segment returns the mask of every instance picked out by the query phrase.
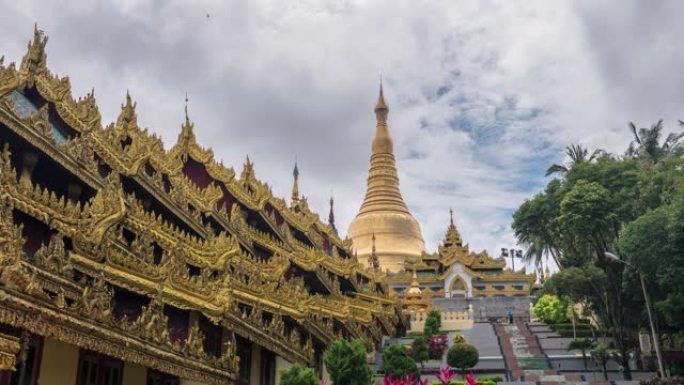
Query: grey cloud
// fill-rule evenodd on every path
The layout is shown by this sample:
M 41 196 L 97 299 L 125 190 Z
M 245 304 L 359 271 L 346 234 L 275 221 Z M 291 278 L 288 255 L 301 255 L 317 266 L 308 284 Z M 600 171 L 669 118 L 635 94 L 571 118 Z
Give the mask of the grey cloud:
M 453 205 L 460 230 L 473 249 L 511 247 L 510 215 L 518 204 L 544 186 L 543 171 L 549 163 L 562 161 L 562 148 L 571 141 L 620 152 L 630 139 L 625 124 L 631 119 L 646 125 L 662 116 L 674 123 L 684 104 L 682 51 L 677 49 L 684 25 L 675 18 L 684 11 L 684 3 L 673 1 L 548 2 L 472 1 L 414 2 L 410 1 L 305 1 L 296 3 L 277 1 L 118 1 L 18 2 L 0 0 L 4 13 L 0 15 L 0 53 L 10 60 L 20 60 L 36 20 L 49 36 L 48 59 L 51 69 L 70 76 L 76 94 L 84 94 L 93 86 L 106 122 L 115 119 L 127 87 L 138 102 L 139 122 L 162 136 L 168 148 L 174 143 L 182 121 L 184 92 L 190 95 L 190 112 L 200 144 L 213 148 L 216 157 L 239 170 L 246 154 L 256 161 L 256 175 L 271 184 L 276 195 L 289 197 L 293 159 L 299 159 L 301 189 L 314 209 L 327 218 L 328 196 L 334 190 L 338 228 L 344 233 L 363 197 L 374 120 L 373 111 L 379 74 L 384 76 L 403 194 L 421 224 L 430 251 L 440 242 L 448 222 L 448 208 Z

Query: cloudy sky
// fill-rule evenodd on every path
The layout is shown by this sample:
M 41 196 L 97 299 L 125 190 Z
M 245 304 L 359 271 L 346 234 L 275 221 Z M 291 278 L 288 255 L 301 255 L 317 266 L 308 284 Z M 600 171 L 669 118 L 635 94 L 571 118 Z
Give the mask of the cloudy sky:
M 334 192 L 337 223 L 343 235 L 362 202 L 374 123 L 373 110 L 380 74 L 384 81 L 403 195 L 422 228 L 429 250 L 434 250 L 448 225 L 448 208 L 453 207 L 460 231 L 473 248 L 494 250 L 516 244 L 509 225 L 515 208 L 545 185 L 544 170 L 553 162 L 563 162 L 563 147 L 572 142 L 622 152 L 630 140 L 628 121 L 644 127 L 663 117 L 668 128 L 677 130 L 676 119 L 684 119 L 684 21 L 684 2 L 636 0 L 534 1 L 420 1 L 416 0 L 336 1 L 303 0 L 295 1 L 26 1 L 0 0 L 0 53 L 9 61 L 20 61 L 36 21 L 49 37 L 48 64 L 55 73 L 70 76 L 75 95 L 82 95 L 94 87 L 105 123 L 115 119 L 127 88 L 138 103 L 139 123 L 162 136 L 167 148 L 174 144 L 182 121 L 185 91 L 189 94 L 189 108 L 199 142 L 214 149 L 216 157 L 240 171 L 246 153 L 255 161 L 257 176 L 272 185 L 275 195 L 289 197 L 293 162 L 298 158 L 301 189 L 314 209 L 327 217 L 327 199 Z

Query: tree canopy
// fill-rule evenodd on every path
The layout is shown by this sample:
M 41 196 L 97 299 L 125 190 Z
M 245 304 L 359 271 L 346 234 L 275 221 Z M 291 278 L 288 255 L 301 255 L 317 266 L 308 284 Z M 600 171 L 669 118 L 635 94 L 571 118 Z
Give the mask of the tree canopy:
M 394 378 L 398 378 L 412 374 L 415 378 L 419 378 L 420 372 L 413 358 L 409 356 L 406 348 L 404 345 L 394 344 L 383 350 L 382 355 L 382 370 L 386 375 L 390 375 Z
M 280 385 L 319 385 L 314 370 L 310 368 L 304 368 L 297 364 L 295 364 L 283 372 L 280 382 Z
M 333 385 L 371 385 L 373 374 L 367 362 L 365 346 L 362 340 L 356 339 L 350 341 L 342 339 L 331 342 L 324 354 L 324 362 L 329 373 Z
M 681 333 L 684 323 L 684 235 L 684 134 L 673 132 L 665 136 L 663 122 L 659 121 L 648 128 L 638 128 L 634 123 L 628 126 L 634 138 L 623 154 L 610 154 L 600 150 L 590 151 L 579 145 L 568 146 L 566 153 L 568 160 L 563 166 L 552 165 L 547 175 L 554 175 L 543 191 L 523 203 L 514 214 L 512 227 L 519 242 L 527 247 L 527 262 L 554 261 L 561 270 L 545 282 L 542 292 L 568 298 L 574 303 L 581 303 L 593 314 L 604 329 L 613 335 L 622 366 L 627 367 L 627 353 L 638 346 L 638 330 L 648 326 L 638 272 L 643 273 L 655 306 L 660 330 Z M 605 257 L 606 251 L 619 255 L 626 263 L 613 261 Z M 627 368 L 625 378 L 631 377 Z

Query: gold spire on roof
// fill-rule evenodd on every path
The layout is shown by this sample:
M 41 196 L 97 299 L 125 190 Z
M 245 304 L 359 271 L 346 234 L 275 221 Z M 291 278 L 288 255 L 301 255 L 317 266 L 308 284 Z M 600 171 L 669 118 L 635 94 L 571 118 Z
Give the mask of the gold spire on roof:
M 299 191 L 298 182 L 299 172 L 296 160 L 295 163 L 293 171 L 293 184 L 291 200 L 291 206 L 293 207 L 297 205 L 297 204 L 300 200 L 299 195 Z
M 453 217 L 453 209 L 450 208 L 449 213 L 450 211 L 450 225 L 449 225 L 443 242 L 443 246 L 447 248 L 454 246 L 462 247 L 462 241 L 461 236 L 455 225 Z

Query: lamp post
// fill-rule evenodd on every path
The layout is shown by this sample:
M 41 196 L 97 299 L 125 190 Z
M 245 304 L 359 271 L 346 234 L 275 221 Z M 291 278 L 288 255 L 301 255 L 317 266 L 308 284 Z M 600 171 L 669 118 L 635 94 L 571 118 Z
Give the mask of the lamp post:
M 614 254 L 609 252 L 605 252 L 604 254 L 606 258 L 612 261 L 622 263 L 634 269 L 639 275 L 646 307 L 650 325 L 652 336 L 658 364 L 659 371 L 662 378 L 666 378 L 659 346 L 659 342 L 656 333 L 651 312 L 650 298 L 649 298 L 645 282 L 644 277 L 640 270 L 631 264 L 625 261 Z
M 520 249 L 515 249 L 513 248 L 509 249 L 505 248 L 501 248 L 501 255 L 505 258 L 509 256 L 511 257 L 512 271 L 515 272 L 515 258 L 522 258 L 522 250 Z

